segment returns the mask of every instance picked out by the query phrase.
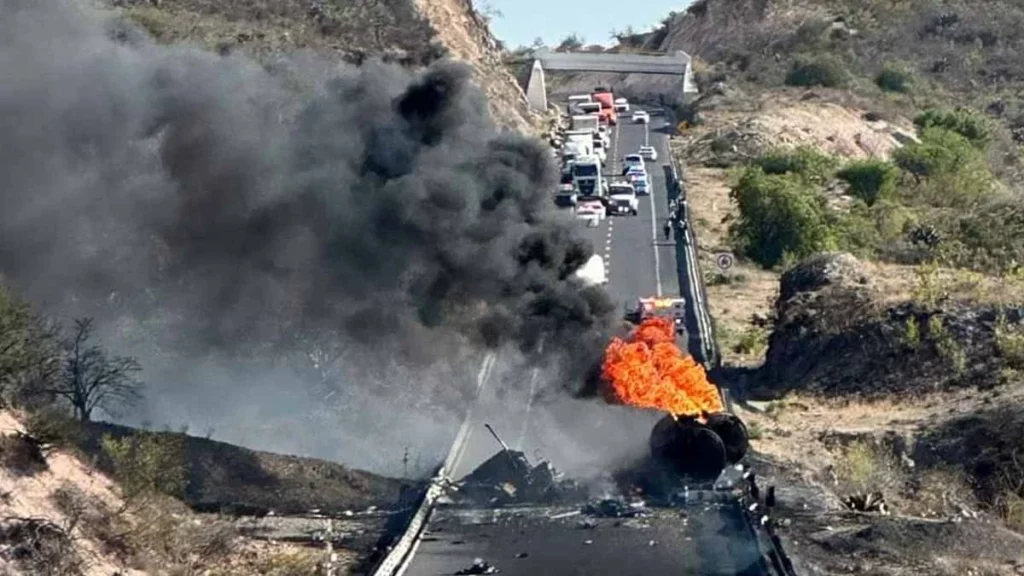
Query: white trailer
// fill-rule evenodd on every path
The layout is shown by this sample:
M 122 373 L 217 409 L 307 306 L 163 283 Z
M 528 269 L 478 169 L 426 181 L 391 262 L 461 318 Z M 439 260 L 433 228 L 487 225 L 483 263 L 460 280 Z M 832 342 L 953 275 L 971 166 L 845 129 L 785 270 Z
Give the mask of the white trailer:
M 599 116 L 595 114 L 590 114 L 588 115 L 576 115 L 571 118 L 572 131 L 589 130 L 593 132 L 599 132 Z

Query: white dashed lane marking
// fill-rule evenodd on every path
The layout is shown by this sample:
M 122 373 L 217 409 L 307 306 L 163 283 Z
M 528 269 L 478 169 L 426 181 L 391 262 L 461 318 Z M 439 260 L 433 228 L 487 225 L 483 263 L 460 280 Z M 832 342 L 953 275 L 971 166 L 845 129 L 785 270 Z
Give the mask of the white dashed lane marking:
M 606 276 L 610 266 L 611 256 L 611 251 L 613 232 L 613 227 L 614 221 L 609 217 L 608 224 L 608 228 L 605 246 L 604 261 L 605 259 Z
M 605 264 L 605 279 L 609 278 L 611 259 L 612 244 L 614 225 L 614 220 L 609 216 L 607 234 L 603 259 Z M 612 159 L 611 164 L 613 174 L 617 173 L 619 164 L 619 153 L 618 149 L 619 135 L 619 125 L 616 123 L 611 144 Z

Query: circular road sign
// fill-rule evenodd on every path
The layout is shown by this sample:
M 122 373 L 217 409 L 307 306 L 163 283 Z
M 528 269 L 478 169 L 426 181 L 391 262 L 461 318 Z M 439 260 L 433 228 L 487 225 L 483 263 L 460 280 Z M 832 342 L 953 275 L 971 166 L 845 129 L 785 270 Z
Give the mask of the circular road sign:
M 735 261 L 734 256 L 729 253 L 720 253 L 716 258 L 716 263 L 719 269 L 723 271 L 730 269 L 733 265 Z

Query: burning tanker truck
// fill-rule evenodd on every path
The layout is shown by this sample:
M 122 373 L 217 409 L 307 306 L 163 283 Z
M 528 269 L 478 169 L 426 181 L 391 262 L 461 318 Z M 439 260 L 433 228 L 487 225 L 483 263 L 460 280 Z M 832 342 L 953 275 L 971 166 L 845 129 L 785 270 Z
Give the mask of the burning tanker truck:
M 676 340 L 680 333 L 677 299 L 664 299 L 667 303 L 660 308 L 642 300 L 639 313 L 632 319 L 637 324 L 625 339 L 616 338 L 607 346 L 602 365 L 602 382 L 605 399 L 610 402 L 663 411 L 667 413 L 653 428 L 650 438 L 651 455 L 656 464 L 678 475 L 701 480 L 714 480 L 728 465 L 738 463 L 747 452 L 749 441 L 746 427 L 740 419 L 725 410 L 718 388 L 708 380 L 704 367 L 679 347 Z

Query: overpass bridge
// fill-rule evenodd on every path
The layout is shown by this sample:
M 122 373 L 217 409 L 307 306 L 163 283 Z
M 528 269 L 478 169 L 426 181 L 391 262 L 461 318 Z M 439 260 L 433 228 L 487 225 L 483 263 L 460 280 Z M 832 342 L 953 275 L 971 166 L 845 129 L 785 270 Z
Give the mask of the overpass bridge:
M 526 95 L 531 108 L 538 111 L 548 110 L 547 91 L 545 79 L 545 71 L 562 71 L 602 73 L 644 74 L 678 76 L 682 82 L 682 96 L 684 101 L 689 101 L 697 95 L 698 91 L 692 75 L 692 57 L 681 50 L 670 54 L 656 55 L 625 53 L 563 52 L 544 50 L 536 52 L 527 86 Z

